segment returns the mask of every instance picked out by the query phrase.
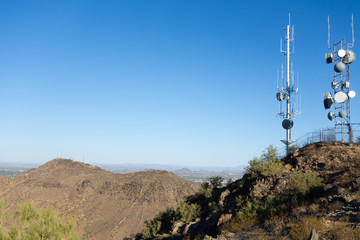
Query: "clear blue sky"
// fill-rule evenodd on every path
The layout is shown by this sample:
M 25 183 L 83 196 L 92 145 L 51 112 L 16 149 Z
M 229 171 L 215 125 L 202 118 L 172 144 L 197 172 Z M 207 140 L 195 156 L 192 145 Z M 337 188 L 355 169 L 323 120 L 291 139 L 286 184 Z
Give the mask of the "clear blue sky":
M 149 163 L 206 166 L 234 166 L 246 164 L 252 157 L 260 155 L 263 149 L 270 144 L 283 148 L 280 139 L 285 139 L 285 132 L 281 126 L 281 119 L 276 117 L 278 103 L 275 97 L 277 72 L 285 58 L 279 51 L 279 39 L 285 36 L 283 29 L 288 22 L 290 12 L 295 29 L 295 54 L 293 58 L 295 72 L 299 73 L 300 90 L 302 95 L 302 116 L 294 120 L 293 139 L 298 138 L 308 132 L 334 125 L 327 118 L 322 102 L 323 92 L 331 90 L 332 67 L 325 64 L 324 55 L 327 51 L 327 15 L 331 17 L 332 40 L 351 39 L 351 14 L 354 13 L 355 35 L 355 52 L 359 57 L 351 67 L 351 88 L 360 93 L 360 1 L 234 1 L 193 0 L 99 1 L 26 1 L 0 0 L 0 161 L 8 161 L 42 163 L 61 156 L 91 163 Z M 360 122 L 360 100 L 358 96 L 352 102 L 352 122 Z

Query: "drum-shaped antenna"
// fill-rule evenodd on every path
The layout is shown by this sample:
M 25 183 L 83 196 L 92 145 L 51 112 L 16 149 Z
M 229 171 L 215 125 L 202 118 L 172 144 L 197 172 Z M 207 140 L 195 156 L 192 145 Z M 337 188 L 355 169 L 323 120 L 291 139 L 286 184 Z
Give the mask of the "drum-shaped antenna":
M 326 63 L 328 64 L 333 62 L 334 61 L 334 57 L 332 53 L 326 53 L 325 55 Z
M 347 89 L 349 89 L 350 85 L 350 83 L 351 82 L 347 81 L 343 83 L 343 87 Z
M 282 92 L 278 92 L 276 95 L 277 100 L 280 101 L 284 100 L 285 98 L 285 94 Z
M 331 110 L 328 114 L 328 118 L 331 122 L 334 118 L 334 114 Z
M 330 109 L 332 107 L 334 100 L 330 92 L 325 92 L 324 95 L 324 105 L 325 109 Z
M 342 110 L 342 111 L 339 112 L 339 117 L 344 118 L 345 118 L 347 114 L 346 113 L 346 112 Z
M 293 126 L 293 121 L 290 119 L 285 119 L 282 121 L 282 125 L 284 129 L 291 129 Z
M 345 70 L 345 66 L 344 63 L 340 62 L 339 62 L 335 64 L 334 67 L 335 72 L 338 72 L 339 73 L 344 71 Z
M 331 87 L 334 89 L 337 89 L 339 86 L 339 82 L 338 84 L 335 80 L 331 83 Z

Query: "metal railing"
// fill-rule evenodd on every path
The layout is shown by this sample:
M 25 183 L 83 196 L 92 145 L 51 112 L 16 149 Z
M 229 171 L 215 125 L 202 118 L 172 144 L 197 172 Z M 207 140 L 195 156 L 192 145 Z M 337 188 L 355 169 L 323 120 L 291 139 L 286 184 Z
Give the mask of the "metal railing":
M 355 143 L 360 143 L 360 123 L 352 123 L 349 131 L 349 125 L 343 126 L 339 126 L 332 128 L 327 128 L 321 129 L 317 131 L 307 133 L 298 139 L 296 141 L 292 146 L 294 150 L 305 146 L 312 143 L 325 142 L 332 142 Z M 278 152 L 280 157 L 286 156 L 286 147 L 281 147 Z

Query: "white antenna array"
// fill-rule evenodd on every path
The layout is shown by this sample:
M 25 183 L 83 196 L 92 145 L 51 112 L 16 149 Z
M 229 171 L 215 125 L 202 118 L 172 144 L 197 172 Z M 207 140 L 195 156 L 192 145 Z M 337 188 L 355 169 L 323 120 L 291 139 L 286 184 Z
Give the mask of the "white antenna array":
M 335 120 L 334 137 L 335 141 L 339 140 L 344 141 L 344 136 L 349 136 L 349 142 L 352 142 L 352 131 L 350 121 L 350 99 L 355 97 L 355 91 L 349 89 L 350 87 L 350 80 L 349 65 L 355 61 L 356 57 L 355 53 L 350 49 L 354 47 L 355 37 L 354 39 L 354 34 L 353 13 L 351 18 L 352 38 L 352 43 L 347 43 L 344 39 L 332 45 L 333 52 L 325 54 L 326 64 L 334 63 L 334 72 L 331 84 L 332 89 L 334 90 L 332 95 L 331 92 L 324 92 L 324 109 L 331 109 L 333 105 L 333 111 L 328 112 L 328 118 L 330 121 Z M 328 16 L 328 46 L 331 50 L 330 39 L 330 19 Z
M 286 146 L 287 152 L 287 156 L 290 152 L 290 147 L 295 141 L 291 140 L 291 129 L 293 126 L 293 118 L 301 114 L 297 110 L 294 95 L 298 94 L 298 88 L 294 88 L 294 68 L 291 62 L 290 58 L 291 54 L 294 54 L 294 26 L 290 26 L 290 13 L 289 16 L 289 23 L 285 29 L 286 31 L 286 49 L 284 52 L 282 44 L 283 40 L 280 40 L 280 52 L 286 54 L 286 87 L 284 81 L 284 70 L 282 64 L 281 74 L 281 78 L 282 86 L 278 86 L 277 89 L 278 90 L 276 96 L 279 103 L 279 112 L 276 114 L 283 118 L 282 125 L 286 132 L 286 140 L 281 140 Z M 285 101 L 286 103 L 286 112 L 282 111 L 283 107 L 282 106 Z M 292 51 L 290 50 L 292 47 Z

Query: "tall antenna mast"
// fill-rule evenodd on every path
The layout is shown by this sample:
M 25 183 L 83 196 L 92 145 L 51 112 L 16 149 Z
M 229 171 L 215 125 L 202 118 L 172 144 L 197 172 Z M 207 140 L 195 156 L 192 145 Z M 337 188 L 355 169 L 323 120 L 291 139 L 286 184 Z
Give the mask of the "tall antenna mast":
M 334 135 L 333 139 L 328 140 L 341 141 L 346 141 L 348 135 L 348 142 L 353 142 L 352 130 L 350 120 L 350 99 L 355 97 L 355 91 L 349 89 L 350 87 L 350 66 L 356 59 L 355 53 L 350 49 L 354 47 L 355 38 L 354 40 L 354 33 L 353 14 L 351 18 L 352 38 L 352 42 L 348 43 L 343 39 L 332 45 L 333 49 L 332 52 L 325 54 L 326 64 L 334 63 L 334 71 L 331 86 L 334 89 L 333 94 L 330 92 L 324 92 L 324 108 L 329 109 L 334 108 L 328 114 L 328 118 L 330 121 L 335 120 Z M 330 21 L 328 16 L 328 45 L 330 49 Z
M 289 155 L 291 146 L 295 141 L 291 139 L 291 129 L 293 126 L 293 122 L 292 118 L 300 114 L 296 109 L 296 105 L 293 100 L 293 95 L 296 95 L 298 93 L 298 89 L 294 87 L 294 81 L 290 81 L 293 79 L 293 69 L 290 58 L 294 51 L 291 51 L 291 46 L 294 50 L 294 28 L 291 24 L 290 19 L 290 13 L 289 16 L 289 23 L 286 27 L 286 49 L 284 52 L 282 49 L 282 40 L 280 41 L 281 45 L 280 46 L 280 50 L 286 57 L 286 87 L 282 86 L 278 87 L 278 91 L 276 95 L 280 105 L 280 109 L 282 109 L 281 107 L 283 100 L 286 100 L 286 112 L 278 112 L 278 115 L 283 118 L 282 125 L 286 132 L 286 140 L 281 140 L 286 146 L 286 154 Z

